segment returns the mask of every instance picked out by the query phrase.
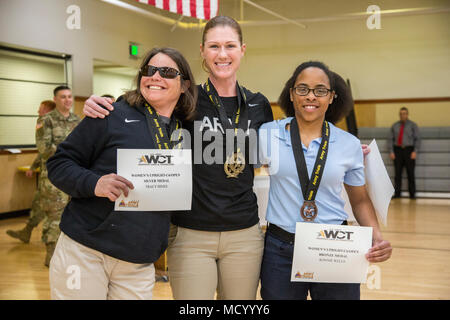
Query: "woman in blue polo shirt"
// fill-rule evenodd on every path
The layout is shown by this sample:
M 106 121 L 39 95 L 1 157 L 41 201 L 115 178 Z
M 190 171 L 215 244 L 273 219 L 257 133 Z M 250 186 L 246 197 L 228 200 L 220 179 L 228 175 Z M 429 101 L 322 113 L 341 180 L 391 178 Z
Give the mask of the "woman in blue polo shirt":
M 264 253 L 261 272 L 261 295 L 263 299 L 306 299 L 309 291 L 312 299 L 360 299 L 360 284 L 290 282 L 296 222 L 309 221 L 325 224 L 346 224 L 347 215 L 344 209 L 344 202 L 341 196 L 343 184 L 347 191 L 355 217 L 360 225 L 373 227 L 373 245 L 366 257 L 370 263 L 388 260 L 393 249 L 388 241 L 383 240 L 374 210 L 365 188 L 363 154 L 359 139 L 331 124 L 341 119 L 352 105 L 351 95 L 343 79 L 331 71 L 323 63 L 310 61 L 298 66 L 286 84 L 279 98 L 279 104 L 289 118 L 263 124 L 259 130 L 260 154 L 261 161 L 269 165 L 270 183 L 269 199 L 266 218 L 269 223 L 266 235 Z M 311 193 L 306 184 L 312 172 L 317 170 L 319 163 L 323 170 L 318 189 Z M 325 160 L 316 160 L 319 150 L 326 150 Z M 307 170 L 300 170 L 302 160 L 306 166 Z

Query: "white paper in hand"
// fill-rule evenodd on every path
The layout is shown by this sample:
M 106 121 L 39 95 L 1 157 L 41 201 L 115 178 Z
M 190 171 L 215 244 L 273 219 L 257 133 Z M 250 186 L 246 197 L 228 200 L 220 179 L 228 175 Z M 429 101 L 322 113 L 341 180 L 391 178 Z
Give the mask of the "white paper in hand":
M 369 154 L 365 156 L 365 177 L 368 194 L 373 204 L 378 219 L 383 225 L 387 226 L 387 221 L 388 207 L 395 190 L 390 179 L 383 161 L 378 147 L 374 138 L 369 145 L 370 150 L 371 150 Z M 344 208 L 348 215 L 348 221 L 357 221 L 354 217 L 350 203 L 345 188 L 343 188 L 342 197 L 346 203 Z
M 117 174 L 127 179 L 133 183 L 134 189 L 129 191 L 128 198 L 122 194 L 115 202 L 115 210 L 122 211 L 159 211 L 190 210 L 192 199 L 192 175 L 191 150 L 181 149 L 117 149 Z
M 361 227 L 297 222 L 296 229 L 293 260 L 291 274 L 291 281 L 310 282 L 343 283 L 365 283 L 367 278 L 367 271 L 369 263 L 365 256 L 372 244 L 372 227 Z
M 386 227 L 387 223 L 387 217 L 389 204 L 395 191 L 383 161 L 375 139 L 368 145 L 371 151 L 365 158 L 365 171 L 367 190 L 375 209 L 379 221 L 381 221 Z

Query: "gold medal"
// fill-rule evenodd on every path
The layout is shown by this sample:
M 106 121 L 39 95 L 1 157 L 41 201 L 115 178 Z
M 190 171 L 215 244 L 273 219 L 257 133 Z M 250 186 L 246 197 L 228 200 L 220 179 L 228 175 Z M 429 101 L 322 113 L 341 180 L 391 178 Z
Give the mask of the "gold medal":
M 225 163 L 224 166 L 224 170 L 227 176 L 227 178 L 237 178 L 240 173 L 245 169 L 245 159 L 244 155 L 240 152 L 235 152 L 227 158 Z
M 318 213 L 318 211 L 315 201 L 305 201 L 300 211 L 302 217 L 305 221 L 310 222 L 314 221 Z

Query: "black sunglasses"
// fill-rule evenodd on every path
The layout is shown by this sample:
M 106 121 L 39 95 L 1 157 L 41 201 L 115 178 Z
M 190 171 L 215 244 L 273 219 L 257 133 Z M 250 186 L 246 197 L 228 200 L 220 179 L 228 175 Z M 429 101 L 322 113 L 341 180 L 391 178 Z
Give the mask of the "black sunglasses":
M 141 75 L 144 76 L 152 76 L 158 71 L 159 73 L 162 78 L 173 79 L 177 77 L 178 75 L 183 76 L 179 71 L 173 68 L 169 67 L 157 67 L 150 65 L 145 65 L 140 71 Z

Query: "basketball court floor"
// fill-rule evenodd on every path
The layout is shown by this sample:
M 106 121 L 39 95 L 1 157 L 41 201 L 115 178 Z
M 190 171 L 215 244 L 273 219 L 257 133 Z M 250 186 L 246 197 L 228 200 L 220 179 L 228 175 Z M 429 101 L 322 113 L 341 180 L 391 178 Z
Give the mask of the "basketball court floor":
M 369 281 L 361 286 L 361 299 L 408 299 L 450 299 L 450 199 L 393 199 L 390 205 L 388 219 L 388 225 L 382 228 L 384 238 L 390 241 L 394 249 L 391 259 L 383 263 L 371 265 L 368 277 Z M 0 220 L 0 299 L 50 299 L 48 277 L 48 269 L 43 264 L 45 253 L 45 245 L 40 241 L 41 231 L 41 225 L 34 231 L 29 244 L 24 244 L 6 235 L 6 229 L 18 229 L 23 227 L 26 217 L 20 217 Z M 157 282 L 154 291 L 154 299 L 172 299 L 170 286 L 168 282 Z

